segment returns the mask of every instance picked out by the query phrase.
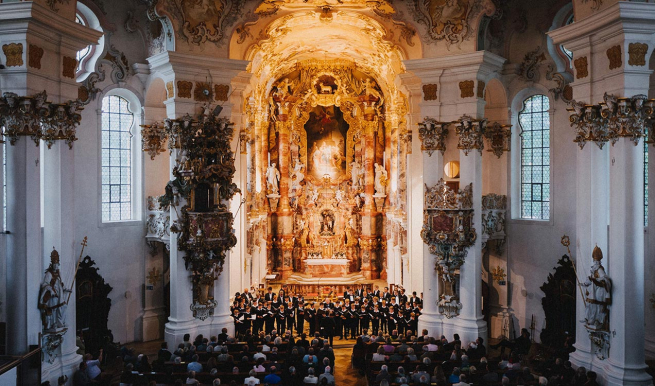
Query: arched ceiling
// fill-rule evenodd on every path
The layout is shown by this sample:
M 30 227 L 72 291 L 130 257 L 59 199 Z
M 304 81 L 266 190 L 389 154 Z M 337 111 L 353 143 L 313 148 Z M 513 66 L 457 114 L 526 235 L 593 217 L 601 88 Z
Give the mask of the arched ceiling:
M 400 47 L 389 39 L 390 35 L 385 26 L 371 17 L 348 9 L 335 11 L 329 9 L 302 10 L 288 14 L 273 21 L 264 29 L 262 35 L 266 37 L 249 47 L 243 59 L 250 60 L 249 71 L 255 75 L 255 81 L 258 85 L 255 99 L 262 100 L 268 92 L 275 81 L 296 69 L 296 64 L 310 59 L 323 61 L 346 60 L 353 62 L 363 72 L 376 79 L 385 94 L 392 95 L 397 92 L 394 85 L 397 75 L 404 72 L 402 61 L 407 57 Z

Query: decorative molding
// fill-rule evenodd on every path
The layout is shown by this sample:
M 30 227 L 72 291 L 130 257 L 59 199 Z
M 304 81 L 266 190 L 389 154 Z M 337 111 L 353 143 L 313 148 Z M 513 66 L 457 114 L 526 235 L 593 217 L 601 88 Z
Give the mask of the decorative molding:
M 615 46 L 611 47 L 607 50 L 607 55 L 609 62 L 609 69 L 611 70 L 619 68 L 622 66 L 622 52 L 620 44 Z
M 420 24 L 424 24 L 427 28 L 427 33 L 428 43 L 440 41 L 445 41 L 448 50 L 453 45 L 460 46 L 464 41 L 468 41 L 475 35 L 476 29 L 473 24 L 479 15 L 484 12 L 487 16 L 491 17 L 497 13 L 497 8 L 493 1 L 487 0 L 430 1 L 418 0 L 411 0 L 409 7 L 413 14 L 415 21 Z
M 474 89 L 475 82 L 473 80 L 469 80 L 467 81 L 463 81 L 459 83 L 460 93 L 461 98 L 466 98 L 473 97 L 475 96 Z
M 426 209 L 441 210 L 454 210 L 471 209 L 473 205 L 472 184 L 458 191 L 455 191 L 450 188 L 443 179 L 440 179 L 438 183 L 432 187 L 425 186 L 424 204 Z
M 57 12 L 59 12 L 58 4 L 69 4 L 70 2 L 70 0 L 46 0 L 46 3 L 51 10 Z
M 155 159 L 156 155 L 165 151 L 165 145 L 168 139 L 168 135 L 164 128 L 164 126 L 157 122 L 150 125 L 141 125 L 142 129 L 141 135 L 142 139 L 142 150 L 150 155 L 151 160 Z
M 98 72 L 94 72 L 89 75 L 78 89 L 78 102 L 80 102 L 84 105 L 88 104 L 92 100 L 94 100 L 101 91 L 100 89 L 96 87 L 96 84 L 104 81 L 106 77 L 104 69 L 98 66 Z
M 203 102 L 207 102 L 211 101 L 213 97 L 211 84 L 207 82 L 196 82 L 193 94 L 195 101 Z
M 602 7 L 603 1 L 601 0 L 582 0 L 582 3 L 585 4 L 589 3 L 589 2 L 593 3 L 591 5 L 591 9 L 594 11 L 600 9 L 601 5 Z
M 537 81 L 539 78 L 539 73 L 538 69 L 541 62 L 545 61 L 546 59 L 545 53 L 541 51 L 541 47 L 539 45 L 535 50 L 528 52 L 524 57 L 524 59 L 520 66 L 519 71 L 520 77 L 528 81 Z
M 456 133 L 459 137 L 458 144 L 458 149 L 463 150 L 466 157 L 472 150 L 476 149 L 481 155 L 484 147 L 483 135 L 487 125 L 487 120 L 485 119 L 478 120 L 464 114 L 458 121 L 454 122 L 456 129 Z
M 581 57 L 574 60 L 574 66 L 576 70 L 576 79 L 582 79 L 587 77 L 588 75 L 588 61 L 586 55 L 585 57 Z
M 62 76 L 73 79 L 75 78 L 76 69 L 78 63 L 76 58 L 69 57 L 64 55 L 63 60 L 63 65 Z
M 632 66 L 646 66 L 646 60 L 645 58 L 648 51 L 648 45 L 645 43 L 630 43 L 628 53 L 629 57 L 628 64 Z
M 23 45 L 20 43 L 11 43 L 9 44 L 5 44 L 2 46 L 3 52 L 6 57 L 6 67 L 19 67 L 24 64 L 22 56 L 23 54 Z
M 41 48 L 35 45 L 30 44 L 29 46 L 28 57 L 28 63 L 29 67 L 37 69 L 41 69 L 41 58 L 42 60 L 44 54 L 44 50 Z
M 228 100 L 230 85 L 218 84 L 214 86 L 214 97 L 216 101 L 226 101 Z
M 485 89 L 486 85 L 484 81 L 478 80 L 477 97 L 483 99 L 484 99 L 485 95 Z
M 560 98 L 565 102 L 568 103 L 572 100 L 572 88 L 569 84 L 568 80 L 563 73 L 557 72 L 555 66 L 552 64 L 548 64 L 548 69 L 546 73 L 546 79 L 550 81 L 554 81 L 556 84 L 556 86 L 548 90 L 553 94 L 554 99 L 557 100 Z
M 111 72 L 110 77 L 113 83 L 118 83 L 126 80 L 131 73 L 131 69 L 124 53 L 116 49 L 114 45 L 110 45 L 106 54 L 102 61 L 110 64 L 112 68 Z
M 492 152 L 499 158 L 506 152 L 510 151 L 511 135 L 511 125 L 502 125 L 495 121 L 492 125 L 487 125 L 484 132 L 484 136 L 490 148 L 488 151 Z
M 424 96 L 424 101 L 430 101 L 437 100 L 437 96 L 438 86 L 437 84 L 427 84 L 423 85 L 422 89 Z
M 193 87 L 193 83 L 189 81 L 178 81 L 177 83 L 178 97 L 190 99 L 191 97 L 191 91 Z
M 441 151 L 443 155 L 446 149 L 445 140 L 448 134 L 448 128 L 447 130 L 448 123 L 439 122 L 432 118 L 425 117 L 423 121 L 419 123 L 419 138 L 421 141 L 421 149 L 428 152 L 430 157 L 435 150 Z
M 168 14 L 173 21 L 177 23 L 176 33 L 182 40 L 193 45 L 200 46 L 207 42 L 213 43 L 219 46 L 223 43 L 225 37 L 230 37 L 226 32 L 227 28 L 233 24 L 241 16 L 246 0 L 234 0 L 230 1 L 222 0 L 207 1 L 203 2 L 197 1 L 175 0 L 159 0 L 155 6 L 156 13 L 160 15 Z
M 175 97 L 174 96 L 174 83 L 171 81 L 170 81 L 166 83 L 167 99 Z

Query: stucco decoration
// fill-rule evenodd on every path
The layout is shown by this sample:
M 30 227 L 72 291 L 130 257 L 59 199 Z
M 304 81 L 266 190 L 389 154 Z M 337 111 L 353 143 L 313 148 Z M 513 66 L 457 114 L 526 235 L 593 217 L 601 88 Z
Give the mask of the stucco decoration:
M 41 69 L 41 60 L 44 54 L 44 52 L 43 48 L 41 48 L 35 45 L 30 44 L 29 47 L 28 63 L 29 67 L 37 69 Z
M 63 58 L 63 64 L 62 75 L 65 77 L 73 79 L 75 76 L 75 72 L 78 63 L 76 59 L 71 57 L 65 56 Z
M 427 28 L 428 42 L 444 41 L 449 49 L 453 45 L 459 46 L 462 42 L 469 40 L 476 35 L 476 29 L 474 21 L 482 13 L 488 16 L 494 15 L 496 11 L 496 7 L 492 0 L 411 0 L 410 8 L 414 16 L 416 22 L 424 24 Z
M 437 96 L 438 86 L 437 84 L 425 84 L 427 85 L 423 85 L 422 89 L 424 94 L 424 100 L 427 101 L 437 100 Z
M 528 81 L 538 81 L 539 77 L 539 67 L 542 62 L 546 60 L 545 53 L 541 49 L 541 47 L 537 47 L 535 50 L 531 51 L 526 54 L 522 63 L 519 70 L 522 78 Z
M 59 10 L 58 5 L 66 3 L 66 4 L 70 3 L 70 0 L 46 0 L 46 4 L 48 5 L 50 9 L 56 12 L 60 11 Z
M 576 79 L 582 79 L 587 77 L 588 75 L 588 61 L 586 55 L 585 57 L 581 57 L 574 60 L 574 65 L 576 72 Z
M 193 85 L 193 83 L 188 81 L 178 81 L 177 84 L 178 93 L 178 97 L 183 98 L 187 98 L 187 99 L 191 98 L 191 92 Z
M 648 51 L 648 45 L 645 43 L 630 43 L 628 51 L 629 59 L 628 64 L 632 66 L 646 66 L 646 60 L 645 58 Z
M 22 57 L 23 53 L 23 45 L 20 43 L 12 43 L 8 44 L 5 44 L 1 47 L 6 57 L 6 66 L 11 67 L 22 66 L 24 62 Z
M 607 50 L 607 55 L 609 62 L 609 69 L 611 70 L 622 67 L 622 53 L 620 44 L 612 47 Z
M 227 27 L 233 24 L 242 14 L 242 10 L 246 0 L 158 0 L 155 8 L 158 15 L 167 15 L 177 23 L 176 31 L 178 36 L 183 40 L 191 44 L 199 46 L 204 43 L 208 42 L 220 45 L 223 41 L 226 35 L 226 31 Z
M 602 0 L 582 0 L 582 3 L 585 4 L 589 3 L 590 5 L 592 10 L 598 10 L 602 6 L 603 2 Z
M 461 98 L 466 98 L 473 97 L 475 96 L 474 89 L 474 83 L 473 79 L 468 81 L 463 81 L 459 83 L 460 92 Z

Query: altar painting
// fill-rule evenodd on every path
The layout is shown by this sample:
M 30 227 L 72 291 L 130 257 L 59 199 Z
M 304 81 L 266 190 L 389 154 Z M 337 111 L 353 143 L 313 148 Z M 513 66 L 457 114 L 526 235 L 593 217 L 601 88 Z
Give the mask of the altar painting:
M 309 150 L 307 158 L 308 168 L 307 167 L 308 174 L 317 179 L 321 179 L 328 174 L 333 181 L 337 180 L 345 176 L 346 170 L 346 144 L 347 132 L 349 127 L 343 118 L 343 114 L 339 108 L 335 106 L 317 106 L 311 111 L 309 119 L 305 125 L 305 129 L 307 133 L 307 146 Z

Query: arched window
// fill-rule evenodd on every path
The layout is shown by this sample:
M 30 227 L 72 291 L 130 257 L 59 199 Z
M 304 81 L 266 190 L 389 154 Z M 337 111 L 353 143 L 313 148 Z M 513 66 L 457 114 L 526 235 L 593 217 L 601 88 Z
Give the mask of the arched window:
M 104 34 L 99 40 L 98 44 L 93 44 L 88 46 L 77 52 L 76 58 L 78 62 L 78 66 L 76 72 L 77 81 L 80 82 L 84 80 L 90 74 L 95 71 L 95 65 L 104 50 L 105 40 Z M 79 1 L 77 4 L 76 17 L 75 21 L 79 24 L 101 32 L 104 32 L 99 20 L 95 13 L 87 6 Z
M 523 109 L 519 112 L 520 142 L 521 151 L 520 158 L 520 217 L 524 219 L 549 220 L 551 215 L 550 188 L 550 105 L 548 97 L 544 95 L 533 95 L 523 101 Z
M 135 149 L 134 129 L 136 125 L 134 112 L 130 111 L 128 100 L 118 95 L 106 95 L 102 101 L 101 126 L 101 204 L 102 222 L 130 221 L 136 219 L 134 185 L 136 168 L 134 166 L 136 160 Z

